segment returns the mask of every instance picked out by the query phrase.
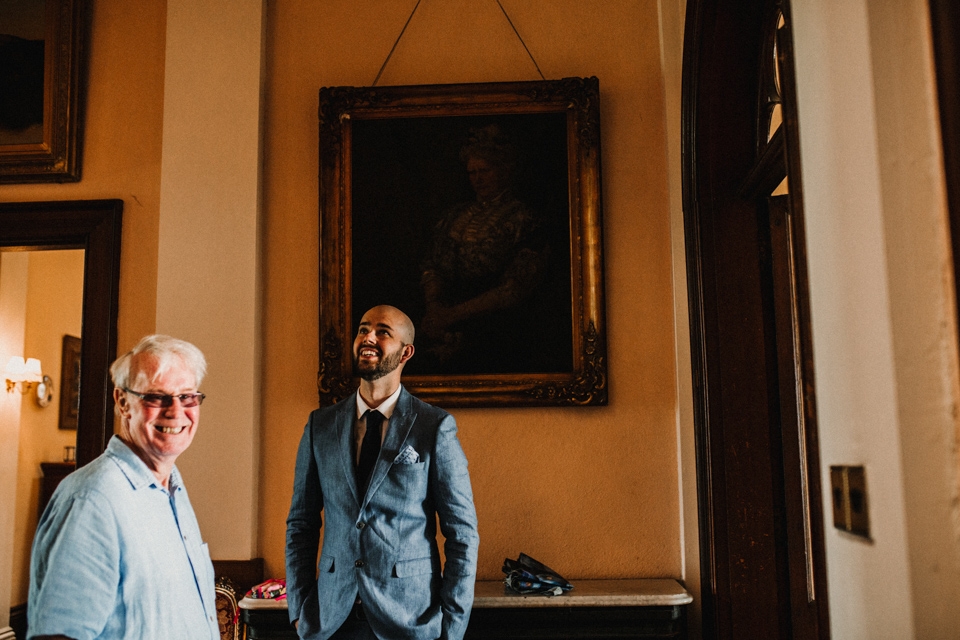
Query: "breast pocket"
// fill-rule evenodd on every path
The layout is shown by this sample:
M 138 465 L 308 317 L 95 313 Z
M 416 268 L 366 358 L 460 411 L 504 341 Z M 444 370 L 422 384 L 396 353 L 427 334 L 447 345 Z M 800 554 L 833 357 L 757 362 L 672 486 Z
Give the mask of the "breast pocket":
M 411 501 L 419 502 L 426 496 L 428 477 L 426 462 L 407 464 L 393 464 L 390 469 L 381 491 L 386 491 L 386 497 L 398 504 Z

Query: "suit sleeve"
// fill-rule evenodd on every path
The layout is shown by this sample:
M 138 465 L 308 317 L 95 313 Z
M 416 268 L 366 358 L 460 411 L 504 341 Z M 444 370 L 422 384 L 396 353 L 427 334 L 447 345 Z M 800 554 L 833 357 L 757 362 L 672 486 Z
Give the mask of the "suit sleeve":
M 291 623 L 298 619 L 306 598 L 315 596 L 317 559 L 322 521 L 323 495 L 315 456 L 311 418 L 306 427 L 298 448 L 292 501 L 287 521 L 285 556 L 288 610 Z
M 439 425 L 435 458 L 436 463 L 432 468 L 435 498 L 440 527 L 445 539 L 444 547 L 445 559 L 440 597 L 443 614 L 442 629 L 442 638 L 446 640 L 460 640 L 465 633 L 473 602 L 479 541 L 478 526 L 466 458 L 458 439 L 456 423 L 452 416 L 446 415 Z

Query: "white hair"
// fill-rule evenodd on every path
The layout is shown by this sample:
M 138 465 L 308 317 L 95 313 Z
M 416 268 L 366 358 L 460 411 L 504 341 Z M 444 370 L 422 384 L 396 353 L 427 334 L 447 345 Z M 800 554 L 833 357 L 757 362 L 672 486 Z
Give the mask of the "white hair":
M 151 355 L 157 359 L 158 365 L 156 376 L 161 376 L 174 364 L 176 359 L 182 360 L 194 375 L 198 388 L 206 372 L 206 360 L 202 352 L 194 345 L 186 341 L 164 335 L 155 334 L 142 338 L 132 350 L 117 358 L 111 366 L 110 371 L 114 386 L 118 388 L 125 388 L 130 386 L 131 365 L 133 357 L 142 353 Z

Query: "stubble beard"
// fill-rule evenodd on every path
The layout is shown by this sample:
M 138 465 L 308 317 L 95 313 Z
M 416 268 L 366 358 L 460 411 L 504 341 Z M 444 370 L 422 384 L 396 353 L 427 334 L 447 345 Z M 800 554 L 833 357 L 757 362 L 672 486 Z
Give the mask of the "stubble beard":
M 361 367 L 359 358 L 359 354 L 355 355 L 354 362 L 354 369 L 357 376 L 366 381 L 371 382 L 379 379 L 391 373 L 398 368 L 401 362 L 403 351 L 402 347 L 393 354 L 386 356 L 381 356 L 380 360 L 373 366 Z

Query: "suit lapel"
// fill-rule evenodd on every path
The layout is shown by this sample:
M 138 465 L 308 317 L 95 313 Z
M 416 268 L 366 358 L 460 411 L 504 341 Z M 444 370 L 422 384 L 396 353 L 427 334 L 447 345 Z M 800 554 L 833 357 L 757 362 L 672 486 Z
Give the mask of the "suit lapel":
M 367 494 L 367 500 L 374 494 L 387 474 L 396 456 L 407 438 L 416 418 L 416 413 L 412 411 L 411 397 L 405 388 L 401 388 L 401 392 L 389 423 L 389 427 L 378 458 L 372 474 Z
M 413 424 L 416 414 L 412 412 L 411 401 L 412 396 L 403 387 L 397 404 L 391 417 L 390 426 L 385 440 L 383 446 L 382 451 L 393 452 L 394 456 L 401 448 L 403 443 L 406 439 Z

